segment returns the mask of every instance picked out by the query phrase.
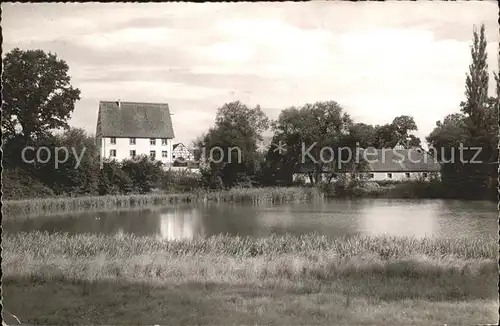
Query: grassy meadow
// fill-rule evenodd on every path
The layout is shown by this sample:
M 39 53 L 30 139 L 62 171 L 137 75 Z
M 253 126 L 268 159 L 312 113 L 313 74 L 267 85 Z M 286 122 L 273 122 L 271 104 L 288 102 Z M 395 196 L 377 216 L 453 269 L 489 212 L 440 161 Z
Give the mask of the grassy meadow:
M 416 325 L 451 324 L 456 325 L 494 323 L 498 318 L 497 298 L 498 250 L 496 239 L 452 240 L 376 237 L 332 238 L 317 235 L 291 236 L 274 236 L 263 238 L 220 236 L 173 241 L 127 235 L 115 236 L 53 234 L 35 232 L 3 235 L 3 306 L 27 324 L 277 324 L 283 325 L 298 324 L 409 324 Z
M 77 197 L 48 198 L 24 200 L 11 200 L 3 202 L 2 212 L 7 219 L 28 217 L 32 216 L 53 215 L 93 211 L 100 211 L 141 208 L 157 206 L 163 206 L 180 203 L 211 201 L 240 203 L 247 202 L 258 204 L 294 202 L 316 200 L 320 200 L 325 197 L 317 188 L 288 187 L 269 187 L 267 188 L 233 188 L 229 190 L 217 191 L 195 191 L 187 193 L 175 194 L 154 193 L 150 194 L 138 195 L 99 196 Z

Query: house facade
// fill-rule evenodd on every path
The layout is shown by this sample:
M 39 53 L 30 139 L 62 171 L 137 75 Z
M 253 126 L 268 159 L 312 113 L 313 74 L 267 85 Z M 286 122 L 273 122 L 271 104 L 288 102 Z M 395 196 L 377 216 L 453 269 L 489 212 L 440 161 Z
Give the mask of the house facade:
M 172 155 L 172 141 L 174 134 L 169 107 L 167 103 L 152 103 L 109 101 L 100 101 L 96 131 L 96 138 L 101 158 L 120 161 L 127 159 L 132 159 L 137 156 L 146 155 L 152 160 L 161 162 L 168 166 L 173 162 Z
M 423 180 L 428 180 L 431 178 L 440 178 L 441 165 L 431 154 L 420 148 L 396 148 L 392 149 L 388 148 L 386 149 L 367 149 L 362 151 L 363 157 L 368 163 L 367 171 L 364 175 L 368 180 L 377 181 L 400 181 Z
M 396 181 L 401 182 L 419 180 L 429 180 L 433 178 L 441 179 L 441 166 L 437 160 L 431 155 L 420 148 L 413 148 L 409 149 L 399 148 L 371 149 L 359 149 L 357 156 L 352 158 L 358 162 L 364 162 L 364 167 L 358 171 L 354 171 L 348 168 L 337 171 L 323 171 L 321 178 L 323 182 L 334 182 L 344 177 L 349 180 L 356 179 L 363 181 Z M 302 181 L 309 184 L 311 171 L 304 169 L 293 175 L 293 181 Z
M 185 162 L 190 161 L 194 161 L 194 155 L 191 150 L 190 150 L 182 143 L 177 143 L 173 145 L 172 155 L 172 159 L 175 161 Z

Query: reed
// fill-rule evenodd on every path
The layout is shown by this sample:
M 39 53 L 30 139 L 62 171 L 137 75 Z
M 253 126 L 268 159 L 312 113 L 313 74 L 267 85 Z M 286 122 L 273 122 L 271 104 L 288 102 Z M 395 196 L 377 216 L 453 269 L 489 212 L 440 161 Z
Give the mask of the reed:
M 236 319 L 239 324 L 280 324 L 285 317 L 287 324 L 331 324 L 331 320 L 340 320 L 344 324 L 483 324 L 498 319 L 497 299 L 498 253 L 496 239 L 456 240 L 373 237 L 329 238 L 312 234 L 301 236 L 274 236 L 263 238 L 220 236 L 174 241 L 167 241 L 149 237 L 52 234 L 36 232 L 3 235 L 2 247 L 3 291 L 8 309 L 30 324 L 119 324 L 134 322 L 138 324 L 174 323 L 199 324 L 233 324 Z
M 52 233 L 33 231 L 32 232 L 4 233 L 2 244 L 5 254 L 14 253 L 25 253 L 43 260 L 52 257 L 68 257 L 73 259 L 103 255 L 112 258 L 126 258 L 163 253 L 179 256 L 205 254 L 232 256 L 237 258 L 291 254 L 312 257 L 316 257 L 322 253 L 327 252 L 339 259 L 358 256 L 370 256 L 375 255 L 385 260 L 405 258 L 414 255 L 420 255 L 438 258 L 449 257 L 460 259 L 498 259 L 498 247 L 494 238 L 468 239 L 447 239 L 380 236 L 374 237 L 365 237 L 361 236 L 333 238 L 315 234 L 308 234 L 300 236 L 285 235 L 283 236 L 273 235 L 264 238 L 242 237 L 226 235 L 220 235 L 172 241 L 151 237 L 141 237 L 130 234 L 112 236 L 91 234 L 72 235 L 65 233 Z
M 178 194 L 168 194 L 158 193 L 139 195 L 97 196 L 35 199 L 29 200 L 11 200 L 3 202 L 2 211 L 7 219 L 16 218 L 62 214 L 89 211 L 105 211 L 109 210 L 143 208 L 155 206 L 163 206 L 180 203 L 207 201 L 224 202 L 245 202 L 257 204 L 295 202 L 324 199 L 323 195 L 315 188 L 284 188 L 276 187 L 274 188 L 234 188 L 229 190 L 213 191 L 201 190 Z
M 477 291 L 473 286 L 456 290 L 456 285 L 466 281 L 480 282 L 482 294 L 489 297 L 496 287 L 494 281 L 498 274 L 498 250 L 494 239 L 469 240 L 457 239 L 452 240 L 378 237 L 329 238 L 312 234 L 301 236 L 272 236 L 258 239 L 249 237 L 216 236 L 175 241 L 129 235 L 114 236 L 53 234 L 38 232 L 5 234 L 3 238 L 3 277 L 29 278 L 36 282 L 62 281 L 77 282 L 125 281 L 135 283 L 139 282 L 156 285 L 173 283 L 180 284 L 191 281 L 269 286 L 269 283 L 290 285 L 294 282 L 319 282 L 323 284 L 345 278 L 352 281 L 366 278 L 418 280 L 440 281 L 442 287 L 440 295 L 455 295 L 453 291 L 460 291 L 455 297 L 466 296 L 468 291 Z M 437 290 L 423 290 L 416 287 L 416 296 Z M 396 292 L 401 293 L 404 289 L 398 288 Z M 485 280 L 493 281 L 490 286 Z

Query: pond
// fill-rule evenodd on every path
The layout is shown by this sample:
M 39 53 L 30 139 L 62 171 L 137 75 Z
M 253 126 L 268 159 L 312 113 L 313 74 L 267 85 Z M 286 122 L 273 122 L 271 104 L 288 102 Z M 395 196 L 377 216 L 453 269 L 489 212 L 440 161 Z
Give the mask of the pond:
M 314 232 L 333 237 L 348 235 L 383 235 L 452 238 L 491 236 L 498 234 L 497 221 L 498 214 L 495 203 L 479 201 L 471 202 L 448 200 L 437 200 L 365 199 L 353 200 L 339 199 L 325 202 L 273 205 L 214 204 L 192 205 L 182 205 L 165 208 L 115 212 L 89 213 L 52 217 L 39 217 L 21 221 L 7 221 L 3 223 L 3 231 L 14 232 L 38 230 L 52 232 L 111 234 L 130 233 L 141 236 L 154 236 L 166 239 L 178 239 L 227 233 L 233 235 L 262 237 L 272 234 L 292 234 L 297 235 Z

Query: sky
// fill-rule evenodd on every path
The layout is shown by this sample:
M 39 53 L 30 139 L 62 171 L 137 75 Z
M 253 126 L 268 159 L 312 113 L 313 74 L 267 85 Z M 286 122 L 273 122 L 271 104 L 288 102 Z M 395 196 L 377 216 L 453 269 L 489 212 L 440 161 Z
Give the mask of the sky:
M 416 134 L 423 142 L 438 121 L 450 113 L 458 112 L 460 102 L 465 99 L 465 77 L 469 65 L 473 25 L 485 24 L 488 43 L 488 62 L 490 71 L 498 70 L 498 51 L 499 33 L 496 2 L 331 2 L 315 1 L 311 2 L 259 3 L 2 3 L 3 52 L 7 52 L 16 47 L 26 50 L 39 49 L 54 53 L 68 63 L 72 85 L 82 90 L 69 124 L 95 134 L 99 100 L 169 103 L 171 109 L 176 142 L 187 144 L 213 126 L 217 109 L 227 102 L 238 100 L 252 107 L 260 105 L 270 119 L 276 119 L 282 109 L 314 102 L 332 100 L 337 102 L 358 122 L 383 125 L 399 115 L 413 115 L 419 129 Z M 493 78 L 491 73 L 490 82 L 493 95 Z

